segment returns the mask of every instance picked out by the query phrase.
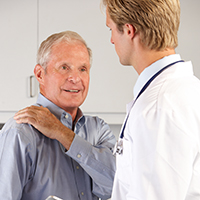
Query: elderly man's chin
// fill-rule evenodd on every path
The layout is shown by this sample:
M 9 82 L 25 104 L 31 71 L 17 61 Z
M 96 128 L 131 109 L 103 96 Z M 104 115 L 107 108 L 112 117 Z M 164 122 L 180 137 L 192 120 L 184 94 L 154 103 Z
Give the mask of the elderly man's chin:
M 85 100 L 86 96 L 80 95 L 70 95 L 69 97 L 69 95 L 66 97 L 60 98 L 59 103 L 63 105 L 62 107 L 68 108 L 66 107 L 73 108 L 77 108 L 82 105 Z

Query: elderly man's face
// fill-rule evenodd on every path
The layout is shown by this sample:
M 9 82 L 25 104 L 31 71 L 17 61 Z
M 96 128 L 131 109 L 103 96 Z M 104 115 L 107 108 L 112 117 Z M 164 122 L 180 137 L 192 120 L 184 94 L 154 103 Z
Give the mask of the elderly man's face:
M 77 109 L 84 101 L 87 95 L 89 86 L 90 72 L 90 60 L 88 52 L 86 48 L 82 43 L 78 42 L 74 44 L 67 44 L 63 42 L 52 47 L 51 58 L 47 66 L 46 73 L 43 73 L 43 80 L 40 84 L 40 91 L 44 96 L 57 105 L 66 111 L 70 113 Z

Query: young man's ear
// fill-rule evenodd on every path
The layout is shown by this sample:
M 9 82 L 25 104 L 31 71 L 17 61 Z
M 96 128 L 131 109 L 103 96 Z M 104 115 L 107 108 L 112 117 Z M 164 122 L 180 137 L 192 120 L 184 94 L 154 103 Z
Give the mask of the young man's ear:
M 124 26 L 124 30 L 128 36 L 132 39 L 133 39 L 136 32 L 136 30 L 134 26 L 130 24 L 125 24 Z
M 34 69 L 34 73 L 37 80 L 38 80 L 39 84 L 43 84 L 45 72 L 45 70 L 41 65 L 37 64 Z

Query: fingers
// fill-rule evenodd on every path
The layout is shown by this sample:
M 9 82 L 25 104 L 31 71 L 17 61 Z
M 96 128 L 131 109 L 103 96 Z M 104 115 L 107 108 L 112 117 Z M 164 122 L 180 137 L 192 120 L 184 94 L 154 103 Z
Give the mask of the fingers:
M 72 142 L 74 138 L 75 134 L 74 132 L 62 124 L 56 117 L 56 116 L 51 113 L 48 109 L 41 106 L 40 107 L 36 106 L 31 106 L 23 109 L 17 112 L 14 117 L 17 123 L 21 124 L 22 123 L 27 123 L 32 125 L 33 126 L 43 134 L 49 138 L 58 140 L 67 149 L 69 149 Z
M 60 124 L 62 124 L 48 109 L 41 106 L 40 107 L 36 106 L 29 106 L 31 107 L 27 107 L 17 112 L 14 117 L 17 123 L 21 124 L 22 123 L 27 123 L 32 125 L 41 132 L 45 135 L 53 139 L 54 139 L 54 131 L 51 130 L 55 130 L 59 129 Z
M 14 116 L 14 118 L 16 121 L 16 122 L 20 124 L 21 123 L 28 123 L 32 125 L 34 125 L 37 121 L 38 120 L 37 117 L 37 113 L 42 110 L 49 110 L 42 107 L 34 106 L 30 106 L 18 111 Z
M 35 124 L 35 119 L 30 117 L 24 117 L 26 116 L 20 118 L 16 118 L 16 120 L 14 116 L 14 119 L 17 121 L 15 122 L 19 124 L 26 123 L 30 124 L 34 126 Z

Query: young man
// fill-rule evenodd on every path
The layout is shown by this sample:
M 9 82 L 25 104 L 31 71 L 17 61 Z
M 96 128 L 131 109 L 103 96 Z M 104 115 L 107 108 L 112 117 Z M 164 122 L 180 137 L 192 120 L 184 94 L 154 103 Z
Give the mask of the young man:
M 111 31 L 111 43 L 115 45 L 115 49 L 122 65 L 132 65 L 139 75 L 139 77 L 134 88 L 134 100 L 128 106 L 127 116 L 124 123 L 117 147 L 115 151 L 117 155 L 117 168 L 112 196 L 112 200 L 193 200 L 200 199 L 200 100 L 200 82 L 193 74 L 192 66 L 191 62 L 184 62 L 179 55 L 174 52 L 178 44 L 177 34 L 180 20 L 180 4 L 178 0 L 103 0 L 104 5 L 106 6 L 107 18 L 106 22 Z
M 84 116 L 79 107 L 84 101 L 87 95 L 89 85 L 90 73 L 91 51 L 87 46 L 84 40 L 75 32 L 65 31 L 51 36 L 41 44 L 38 53 L 38 63 L 33 70 L 40 85 L 40 93 L 37 102 L 37 106 L 30 107 L 26 114 L 25 120 L 30 124 L 17 124 L 14 119 L 10 119 L 4 126 L 0 134 L 0 195 L 2 199 L 23 200 L 45 200 L 48 196 L 53 195 L 63 199 L 78 200 L 96 200 L 100 198 L 105 199 L 110 198 L 115 171 L 115 158 L 112 153 L 115 139 L 108 126 L 105 122 L 97 117 Z M 43 131 L 46 136 L 39 132 L 41 126 Z M 36 129 L 30 125 L 35 125 Z

